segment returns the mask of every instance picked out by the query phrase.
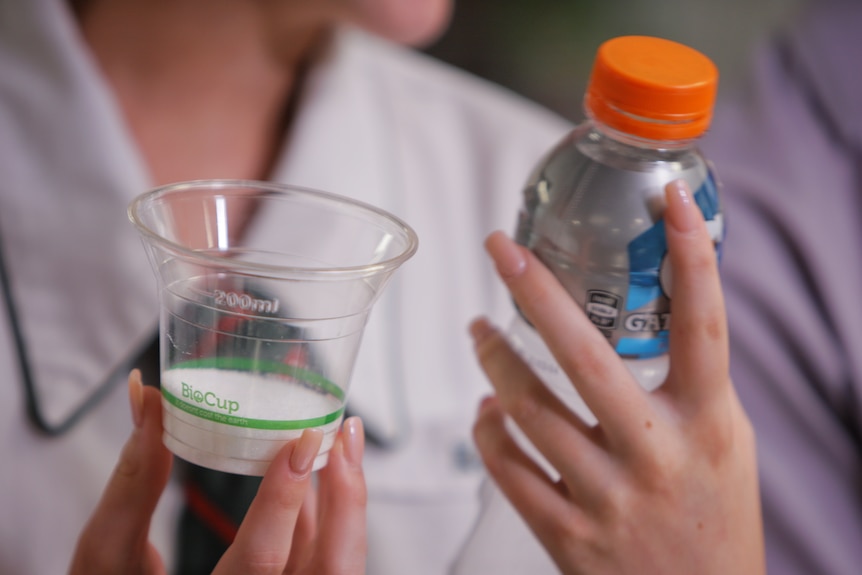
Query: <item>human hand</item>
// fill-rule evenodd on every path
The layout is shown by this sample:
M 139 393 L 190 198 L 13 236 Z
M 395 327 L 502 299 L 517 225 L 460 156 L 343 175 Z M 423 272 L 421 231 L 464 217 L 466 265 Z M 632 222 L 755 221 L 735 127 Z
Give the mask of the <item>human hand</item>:
M 673 271 L 673 318 L 670 337 L 670 370 L 664 385 L 652 394 L 643 390 L 605 339 L 547 269 L 529 251 L 496 232 L 485 244 L 515 301 L 541 335 L 558 362 L 599 422 L 594 428 L 586 425 L 545 387 L 496 329 L 482 318 L 471 325 L 477 355 L 497 394 L 482 401 L 473 434 L 489 473 L 563 571 L 570 574 L 755 575 L 766 573 L 753 429 L 735 393 L 729 375 L 726 321 L 713 244 L 688 188 L 679 181 L 666 187 L 666 231 Z M 505 416 L 510 416 L 561 476 L 556 483 L 519 449 L 504 427 Z
M 233 543 L 223 555 L 214 572 L 218 574 L 364 574 L 366 552 L 365 517 L 366 491 L 361 464 L 364 442 L 362 423 L 358 418 L 348 418 L 330 451 L 328 465 L 320 471 L 318 493 L 311 486 L 311 467 L 322 440 L 320 430 L 305 430 L 301 437 L 282 448 L 268 469 Z M 80 536 L 70 571 L 71 575 L 130 574 L 164 574 L 165 569 L 159 554 L 147 539 L 150 519 L 170 474 L 172 455 L 162 444 L 161 399 L 157 389 L 142 386 L 139 372 L 135 369 L 129 377 L 129 392 L 135 429 L 124 448 L 99 504 Z

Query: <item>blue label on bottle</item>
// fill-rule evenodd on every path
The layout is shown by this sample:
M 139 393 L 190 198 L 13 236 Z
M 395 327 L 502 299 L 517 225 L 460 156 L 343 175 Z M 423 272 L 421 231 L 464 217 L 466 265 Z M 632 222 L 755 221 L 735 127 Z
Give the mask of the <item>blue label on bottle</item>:
M 661 283 L 661 269 L 667 250 L 664 219 L 657 223 L 632 240 L 628 245 L 629 267 L 629 283 L 625 306 L 627 316 L 622 327 L 625 331 L 638 333 L 640 337 L 624 337 L 619 339 L 615 350 L 624 357 L 644 358 L 653 357 L 667 352 L 668 347 L 670 315 L 667 302 L 669 297 Z M 719 208 L 718 189 L 711 170 L 707 177 L 694 194 L 695 201 L 701 210 L 709 226 L 720 228 L 712 233 L 718 256 L 723 232 Z

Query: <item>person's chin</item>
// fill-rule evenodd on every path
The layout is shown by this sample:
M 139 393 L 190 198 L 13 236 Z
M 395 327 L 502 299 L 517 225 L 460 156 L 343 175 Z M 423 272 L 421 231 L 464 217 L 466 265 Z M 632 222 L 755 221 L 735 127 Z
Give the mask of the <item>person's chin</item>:
M 448 26 L 452 12 L 452 2 L 448 0 L 354 0 L 362 12 L 362 23 L 370 31 L 397 43 L 420 47 L 427 46 L 441 36 Z

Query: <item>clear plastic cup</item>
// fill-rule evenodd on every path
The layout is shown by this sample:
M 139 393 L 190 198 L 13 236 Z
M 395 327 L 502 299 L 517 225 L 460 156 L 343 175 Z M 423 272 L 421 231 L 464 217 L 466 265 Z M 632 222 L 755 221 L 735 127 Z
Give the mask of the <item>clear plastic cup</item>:
M 415 253 L 418 243 L 415 232 L 403 221 L 375 207 L 332 194 L 275 183 L 232 180 L 200 180 L 159 187 L 137 197 L 129 207 L 129 217 L 141 235 L 158 282 L 160 312 L 161 384 L 164 413 L 164 443 L 173 453 L 195 464 L 232 473 L 261 476 L 278 450 L 308 427 L 321 428 L 326 435 L 313 469 L 323 467 L 343 415 L 350 377 L 368 315 L 392 273 Z

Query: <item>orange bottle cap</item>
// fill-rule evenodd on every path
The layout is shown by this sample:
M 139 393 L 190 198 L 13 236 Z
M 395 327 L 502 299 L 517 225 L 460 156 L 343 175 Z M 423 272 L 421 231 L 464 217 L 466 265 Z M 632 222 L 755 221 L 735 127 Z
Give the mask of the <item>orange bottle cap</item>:
M 710 123 L 718 82 L 718 69 L 710 59 L 695 49 L 666 39 L 643 36 L 625 36 L 609 40 L 601 45 L 596 56 L 585 98 L 586 112 L 600 122 L 618 131 L 651 140 L 682 140 L 696 138 L 705 132 Z

